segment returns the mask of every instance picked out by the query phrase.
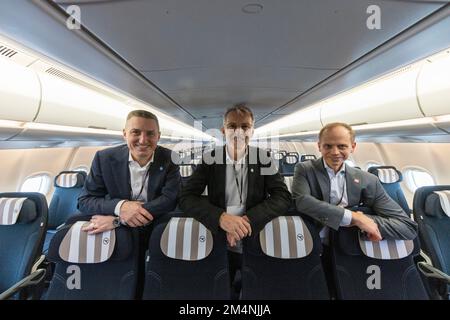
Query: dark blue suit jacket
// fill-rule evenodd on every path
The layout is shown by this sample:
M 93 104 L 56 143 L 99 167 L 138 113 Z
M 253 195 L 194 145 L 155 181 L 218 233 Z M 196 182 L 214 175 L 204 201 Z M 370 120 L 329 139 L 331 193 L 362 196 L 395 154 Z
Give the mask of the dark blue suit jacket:
M 96 214 L 105 215 L 113 215 L 117 203 L 122 200 L 131 200 L 131 191 L 129 167 L 128 162 L 129 150 L 127 145 L 122 145 L 115 147 L 106 149 L 97 152 L 92 163 L 91 169 L 78 200 L 78 208 L 82 213 L 92 215 Z M 154 160 L 149 169 L 148 190 L 147 197 L 148 201 L 142 206 L 147 210 L 156 218 L 157 218 L 175 209 L 180 188 L 181 180 L 178 166 L 171 161 L 171 150 L 158 146 L 155 151 Z

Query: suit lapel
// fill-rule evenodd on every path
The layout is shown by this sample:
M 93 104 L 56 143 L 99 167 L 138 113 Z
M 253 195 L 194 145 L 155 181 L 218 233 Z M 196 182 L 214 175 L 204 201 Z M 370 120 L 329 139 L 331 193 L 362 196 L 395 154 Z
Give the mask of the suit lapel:
M 259 162 L 260 164 L 258 149 L 252 150 L 251 151 L 249 146 L 249 153 L 246 160 L 248 170 L 247 175 L 248 178 L 247 191 L 246 208 L 252 207 L 254 206 L 252 197 L 253 199 L 254 190 L 261 190 L 260 187 L 256 186 L 257 180 L 257 172 L 259 176 L 260 175 L 258 170 Z M 256 153 L 258 158 L 257 163 L 250 163 L 249 159 L 250 157 L 250 152 L 255 153 Z
M 162 153 L 160 147 L 158 147 L 154 150 L 155 153 L 153 161 L 150 165 L 149 169 L 149 173 L 147 185 L 147 201 L 151 201 L 154 197 L 157 186 L 160 184 L 160 180 L 164 171 L 164 162 L 162 157 Z
M 325 167 L 324 167 L 322 158 L 316 159 L 313 163 L 314 169 L 315 167 L 314 174 L 315 174 L 322 194 L 323 200 L 324 201 L 329 203 L 330 201 L 330 180 L 327 172 L 326 171 Z
M 217 203 L 221 203 L 222 207 L 226 209 L 225 197 L 226 191 L 226 144 L 222 149 L 222 161 L 218 163 L 217 164 L 217 159 L 216 157 L 215 174 L 215 180 L 214 184 L 215 184 L 218 191 L 216 201 L 217 199 Z M 216 152 L 215 156 L 220 156 L 221 155 L 217 155 L 217 151 L 220 151 L 220 148 L 217 148 L 215 152 Z
M 131 199 L 131 194 L 130 175 L 128 161 L 129 154 L 129 150 L 127 146 L 123 146 L 125 150 L 120 150 L 117 154 L 113 159 L 112 164 L 113 165 L 112 170 L 113 172 L 118 173 L 113 175 L 115 180 L 115 182 L 120 194 L 124 196 L 125 199 Z
M 346 166 L 346 182 L 348 202 L 348 206 L 353 206 L 358 205 L 360 204 L 361 186 L 361 175 L 358 170 L 355 169 L 349 166 Z

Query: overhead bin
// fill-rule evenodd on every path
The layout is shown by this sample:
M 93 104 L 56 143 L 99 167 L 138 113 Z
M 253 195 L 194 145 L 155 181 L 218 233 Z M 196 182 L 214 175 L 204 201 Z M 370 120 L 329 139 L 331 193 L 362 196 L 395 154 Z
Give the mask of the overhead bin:
M 33 120 L 38 111 L 41 97 L 39 80 L 35 72 L 22 66 L 0 59 L 0 120 L 10 120 L 28 122 Z
M 128 112 L 130 111 L 129 107 L 121 101 L 107 95 L 95 91 L 91 89 L 46 73 L 40 73 L 39 76 L 42 86 L 42 103 L 40 111 L 35 122 L 67 126 L 90 128 L 96 128 L 112 130 L 122 130 L 124 126 L 124 121 Z
M 405 67 L 394 73 L 365 84 L 334 97 L 328 99 L 321 104 L 321 119 L 323 124 L 334 122 L 345 122 L 352 125 L 378 123 L 420 118 L 423 116 L 418 104 L 416 94 L 416 84 L 417 78 L 422 62 Z
M 437 55 L 428 58 L 422 66 L 417 81 L 417 98 L 422 109 L 426 116 L 437 116 L 450 114 L 450 49 Z

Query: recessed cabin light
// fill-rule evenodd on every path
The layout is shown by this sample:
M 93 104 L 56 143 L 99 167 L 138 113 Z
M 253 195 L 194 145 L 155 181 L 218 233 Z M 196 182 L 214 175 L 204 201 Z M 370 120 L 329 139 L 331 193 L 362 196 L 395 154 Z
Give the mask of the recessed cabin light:
M 247 14 L 258 14 L 262 12 L 263 8 L 264 7 L 260 4 L 248 4 L 243 7 L 242 8 L 242 12 L 246 13 Z

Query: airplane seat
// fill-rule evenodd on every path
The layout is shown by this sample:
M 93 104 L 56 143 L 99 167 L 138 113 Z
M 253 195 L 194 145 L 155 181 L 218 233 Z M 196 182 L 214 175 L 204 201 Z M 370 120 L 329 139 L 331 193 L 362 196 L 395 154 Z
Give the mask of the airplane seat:
M 374 242 L 367 240 L 356 226 L 347 228 L 341 228 L 337 231 L 331 230 L 331 257 L 337 296 L 341 300 L 427 300 L 428 296 L 414 261 L 414 257 L 418 256 L 420 251 L 419 239 L 411 240 L 385 240 Z M 358 208 L 358 210 L 368 213 L 368 208 Z
M 281 161 L 279 170 L 281 174 L 289 175 L 293 175 L 294 174 L 295 166 L 298 162 L 298 156 L 293 153 L 288 153 Z
M 83 171 L 62 171 L 54 178 L 54 186 L 55 190 L 49 205 L 48 217 L 48 228 L 43 249 L 43 253 L 47 252 L 51 240 L 55 233 L 57 228 L 63 224 L 71 216 L 79 213 L 77 206 L 77 200 L 86 179 L 87 174 Z
M 181 178 L 182 186 L 185 186 L 188 180 L 189 180 L 195 169 L 195 166 L 192 164 L 181 164 L 179 165 Z
M 214 236 L 206 227 L 192 218 L 173 217 L 167 224 L 160 224 L 156 226 L 149 241 L 149 249 L 146 256 L 145 284 L 144 288 L 143 299 L 147 300 L 174 299 L 191 300 L 230 299 L 229 276 L 227 251 L 225 233 L 221 232 Z
M 300 158 L 300 162 L 303 162 L 311 160 L 315 160 L 317 159 L 315 155 L 309 154 L 302 154 Z
M 412 213 L 411 212 L 404 194 L 399 183 L 403 180 L 402 173 L 393 166 L 376 166 L 368 168 L 368 172 L 376 175 L 379 179 L 385 190 L 392 199 L 399 204 L 402 209 L 408 214 Z
M 291 212 L 294 216 L 281 216 L 269 222 L 261 232 L 244 239 L 243 248 L 242 287 L 242 299 L 248 300 L 253 299 L 277 300 L 282 299 L 330 299 L 321 260 L 322 246 L 319 233 L 314 224 L 306 217 L 300 216 L 295 212 Z
M 122 226 L 106 232 L 90 235 L 80 229 L 88 224 L 91 216 L 85 215 L 77 215 L 69 218 L 64 226 L 58 230 L 51 241 L 48 253 L 48 259 L 55 263 L 55 271 L 45 299 L 52 300 L 129 300 L 135 299 L 137 286 L 138 272 L 138 230 Z
M 430 186 L 418 188 L 414 194 L 413 205 L 413 213 L 419 227 L 419 234 L 423 249 L 426 254 L 431 260 L 425 263 L 419 262 L 419 268 L 428 280 L 433 296 L 437 295 L 441 299 L 450 299 L 450 203 L 450 185 L 441 185 L 439 186 Z
M 12 193 L 0 193 L 0 300 L 9 299 L 20 299 L 35 298 L 39 298 L 36 293 L 34 285 L 40 284 L 45 275 L 45 269 L 37 269 L 44 258 L 41 255 L 48 218 L 48 213 L 47 202 L 45 196 L 39 193 L 32 192 L 28 193 L 22 192 L 14 192 Z

